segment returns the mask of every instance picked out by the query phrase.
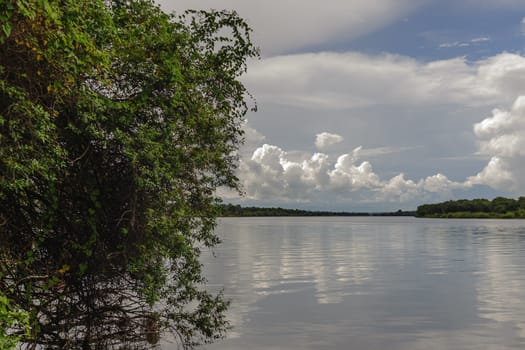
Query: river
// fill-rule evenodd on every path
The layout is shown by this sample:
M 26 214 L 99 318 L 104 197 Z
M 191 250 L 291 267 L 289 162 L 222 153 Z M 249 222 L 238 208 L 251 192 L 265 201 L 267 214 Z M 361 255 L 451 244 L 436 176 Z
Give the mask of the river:
M 232 303 L 228 314 L 234 328 L 226 339 L 199 348 L 213 350 L 267 350 L 271 349 L 292 350 L 317 349 L 354 350 L 436 350 L 440 349 L 471 350 L 525 349 L 525 220 L 473 220 L 419 219 L 407 217 L 303 217 L 297 218 L 222 218 L 216 231 L 224 242 L 215 249 L 215 256 L 204 254 L 203 259 L 210 289 L 223 289 Z

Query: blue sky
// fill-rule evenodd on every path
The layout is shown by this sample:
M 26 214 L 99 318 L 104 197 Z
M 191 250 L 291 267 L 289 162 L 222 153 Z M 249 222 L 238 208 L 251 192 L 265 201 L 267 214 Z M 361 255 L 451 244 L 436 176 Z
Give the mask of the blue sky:
M 248 73 L 241 78 L 258 102 L 259 112 L 247 116 L 245 145 L 241 150 L 241 160 L 238 174 L 247 194 L 242 198 L 228 192 L 221 193 L 227 201 L 242 204 L 336 210 L 391 210 L 415 208 L 418 204 L 449 199 L 525 195 L 525 96 L 525 0 L 326 0 L 322 1 L 278 0 L 259 2 L 252 0 L 164 0 L 159 2 L 166 11 L 181 11 L 187 8 L 236 10 L 254 29 L 253 40 L 261 47 L 262 59 L 249 62 Z
M 330 50 L 354 50 L 375 54 L 383 52 L 390 52 L 426 60 L 444 59 L 461 56 L 465 56 L 470 60 L 475 60 L 491 56 L 504 51 L 513 52 L 522 52 L 524 47 L 523 27 L 521 23 L 524 15 L 523 11 L 517 11 L 518 6 L 497 6 L 498 0 L 493 0 L 494 6 L 469 6 L 460 1 L 437 1 L 431 2 L 412 13 L 377 31 L 364 36 L 350 42 L 343 41 L 330 43 L 334 46 L 323 48 Z

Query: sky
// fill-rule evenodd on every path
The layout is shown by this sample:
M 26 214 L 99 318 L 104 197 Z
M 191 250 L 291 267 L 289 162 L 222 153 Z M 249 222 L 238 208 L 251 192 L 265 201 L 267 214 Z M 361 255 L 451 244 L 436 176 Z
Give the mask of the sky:
M 254 29 L 252 40 L 261 50 L 261 58 L 248 63 L 248 73 L 240 78 L 257 101 L 258 111 L 247 115 L 245 144 L 242 148 L 238 173 L 245 195 L 222 191 L 225 202 L 247 205 L 325 210 L 360 211 L 411 210 L 421 204 L 465 198 L 519 197 L 525 194 L 525 54 L 525 0 L 519 0 L 208 0 L 162 0 L 158 2 L 166 12 L 180 12 L 186 9 L 224 9 L 237 11 Z

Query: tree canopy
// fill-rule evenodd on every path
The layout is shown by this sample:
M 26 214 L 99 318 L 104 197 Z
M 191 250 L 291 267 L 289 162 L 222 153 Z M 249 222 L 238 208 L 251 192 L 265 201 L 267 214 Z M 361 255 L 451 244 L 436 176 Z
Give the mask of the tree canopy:
M 29 316 L 30 333 L 16 323 L 10 324 L 9 333 L 21 337 L 24 348 L 70 349 L 146 348 L 156 343 L 162 334 L 171 334 L 180 346 L 187 348 L 221 337 L 229 326 L 224 313 L 228 305 L 221 294 L 211 294 L 204 289 L 199 256 L 201 249 L 219 243 L 214 233 L 217 198 L 214 191 L 222 185 L 238 190 L 236 149 L 242 140 L 242 121 L 248 109 L 246 89 L 238 79 L 246 70 L 246 60 L 259 54 L 250 41 L 250 28 L 236 13 L 223 11 L 189 11 L 181 15 L 166 15 L 150 0 L 7 0 L 0 3 L 0 288 L 12 309 L 21 310 Z
M 416 215 L 422 217 L 449 217 L 466 218 L 470 217 L 483 218 L 525 218 L 525 197 L 521 197 L 517 200 L 511 198 L 497 197 L 492 200 L 485 199 L 474 199 L 470 200 L 464 199 L 433 204 L 420 205 L 417 209 Z
M 277 207 L 243 207 L 239 205 L 235 205 L 230 203 L 231 204 L 223 204 L 219 205 L 219 215 L 225 217 L 247 217 L 270 216 L 414 216 L 416 211 L 404 211 L 400 210 L 391 212 L 362 212 L 324 211 L 312 210 L 292 209 Z

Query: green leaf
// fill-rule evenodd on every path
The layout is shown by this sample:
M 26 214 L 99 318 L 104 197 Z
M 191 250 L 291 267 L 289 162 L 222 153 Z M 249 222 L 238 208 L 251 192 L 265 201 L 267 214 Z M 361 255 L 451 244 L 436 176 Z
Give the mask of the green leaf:
M 5 23 L 1 25 L 2 29 L 2 30 L 6 37 L 9 37 L 11 33 L 12 29 L 12 27 L 11 23 Z

